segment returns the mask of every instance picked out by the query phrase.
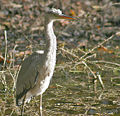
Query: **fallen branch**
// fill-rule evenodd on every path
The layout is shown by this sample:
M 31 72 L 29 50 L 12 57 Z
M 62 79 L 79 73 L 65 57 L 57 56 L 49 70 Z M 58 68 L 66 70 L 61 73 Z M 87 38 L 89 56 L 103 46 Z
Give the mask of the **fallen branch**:
M 81 60 L 89 54 L 93 52 L 93 51 L 101 46 L 105 43 L 112 39 L 113 39 L 113 36 L 114 38 L 117 34 L 118 33 L 115 34 L 111 36 L 107 39 L 106 39 L 102 42 L 89 51 L 84 54 L 86 55 L 84 55 L 79 59 Z
M 3 66 L 3 71 L 4 69 L 6 64 L 7 58 L 7 31 L 5 29 L 4 33 L 5 39 L 5 53 Z
M 79 59 L 79 56 L 76 55 L 62 48 L 59 48 L 59 49 L 68 54 L 78 59 Z
M 90 62 L 97 63 L 101 63 L 108 64 L 115 65 L 119 67 L 120 67 L 120 64 L 112 62 L 102 60 L 100 61 L 92 61 Z
M 98 79 L 101 85 L 102 89 L 104 89 L 104 85 L 100 74 L 95 75 L 95 74 L 87 64 L 83 61 L 81 62 L 87 67 L 94 77 L 96 79 Z M 95 88 L 95 90 L 96 90 L 96 89 Z

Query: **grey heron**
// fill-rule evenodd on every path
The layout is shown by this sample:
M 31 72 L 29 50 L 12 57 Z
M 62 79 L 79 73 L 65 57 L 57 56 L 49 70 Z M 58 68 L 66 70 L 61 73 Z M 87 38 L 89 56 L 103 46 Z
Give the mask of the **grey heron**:
M 57 20 L 64 19 L 74 19 L 74 17 L 64 15 L 59 9 L 52 8 L 52 9 L 47 10 L 46 14 L 45 15 L 45 31 L 46 47 L 43 54 L 39 51 L 34 52 L 33 54 L 26 58 L 23 62 L 20 70 L 18 76 L 16 83 L 16 105 L 25 105 L 23 104 L 30 101 L 32 97 L 40 95 L 40 115 L 42 115 L 42 95 L 48 87 L 53 74 L 56 62 L 56 52 L 57 46 L 56 37 L 53 30 L 53 22 Z

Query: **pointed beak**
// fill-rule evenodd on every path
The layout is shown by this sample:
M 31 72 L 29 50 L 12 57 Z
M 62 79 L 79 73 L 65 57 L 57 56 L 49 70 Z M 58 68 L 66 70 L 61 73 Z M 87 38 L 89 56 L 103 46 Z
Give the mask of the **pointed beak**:
M 63 14 L 59 16 L 61 19 L 73 19 L 73 20 L 77 18 L 70 16 L 68 16 Z

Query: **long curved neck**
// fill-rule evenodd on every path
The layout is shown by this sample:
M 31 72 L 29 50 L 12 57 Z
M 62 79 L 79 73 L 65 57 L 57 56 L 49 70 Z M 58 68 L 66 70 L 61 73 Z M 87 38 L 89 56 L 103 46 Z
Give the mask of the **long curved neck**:
M 56 58 L 56 45 L 57 47 L 56 42 L 56 37 L 53 30 L 53 21 L 50 22 L 46 22 L 45 26 L 46 24 L 45 31 L 46 36 L 45 34 L 46 38 L 46 47 L 44 52 L 47 57 L 48 55 L 48 57 L 52 55 L 55 55 Z

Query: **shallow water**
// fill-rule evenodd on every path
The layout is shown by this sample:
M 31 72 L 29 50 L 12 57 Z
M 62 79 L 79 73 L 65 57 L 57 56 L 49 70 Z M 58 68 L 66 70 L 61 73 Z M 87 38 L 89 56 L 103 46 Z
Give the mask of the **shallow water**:
M 109 78 L 107 78 L 107 81 L 104 81 L 104 78 L 103 80 L 105 85 L 105 90 L 102 90 L 99 83 L 98 81 L 97 83 L 96 91 L 94 91 L 94 84 L 92 84 L 92 79 L 91 82 L 84 76 L 78 76 L 76 77 L 72 77 L 68 78 L 62 77 L 61 78 L 53 77 L 53 79 L 49 88 L 43 96 L 44 96 L 43 101 L 44 101 L 43 106 L 44 112 L 45 112 L 50 115 L 60 115 L 64 116 L 69 115 L 83 115 L 81 114 L 88 115 L 120 115 L 120 91 L 119 86 L 113 85 Z

